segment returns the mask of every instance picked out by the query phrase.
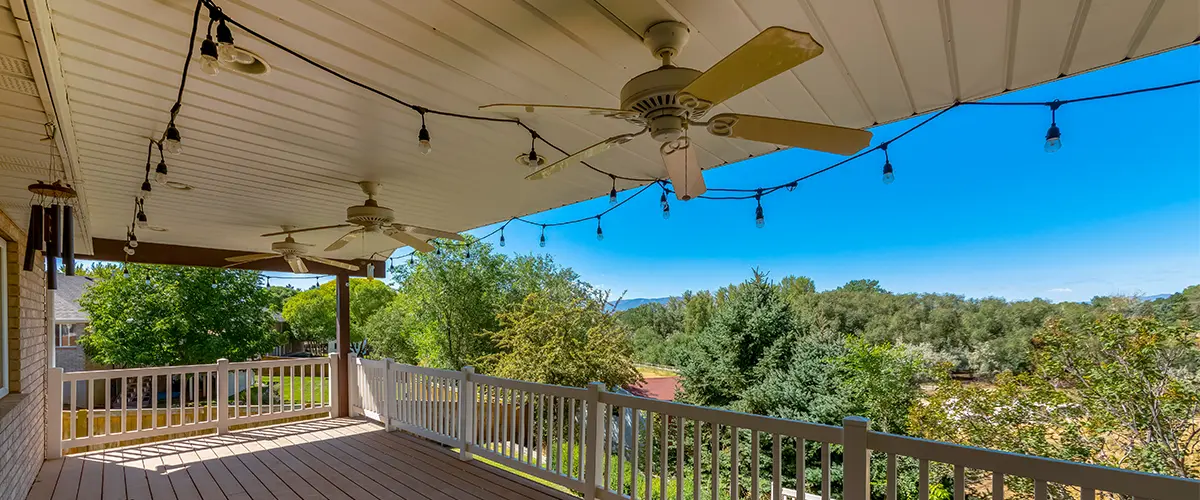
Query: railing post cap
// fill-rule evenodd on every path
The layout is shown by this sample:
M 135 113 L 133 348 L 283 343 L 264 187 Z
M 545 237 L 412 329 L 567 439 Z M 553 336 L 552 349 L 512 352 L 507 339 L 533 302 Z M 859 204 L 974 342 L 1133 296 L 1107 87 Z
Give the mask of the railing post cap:
M 223 364 L 229 363 L 229 360 L 226 358 L 219 358 L 216 363 Z
M 461 371 L 471 373 L 475 373 L 475 368 L 472 366 L 467 365 L 469 366 L 464 366 Z
M 606 391 L 607 386 L 604 382 L 594 381 L 588 384 L 588 390 L 594 390 L 602 392 Z
M 855 427 L 867 427 L 869 423 L 869 419 L 865 417 L 859 416 L 848 416 L 843 418 L 843 426 L 846 427 L 854 426 Z

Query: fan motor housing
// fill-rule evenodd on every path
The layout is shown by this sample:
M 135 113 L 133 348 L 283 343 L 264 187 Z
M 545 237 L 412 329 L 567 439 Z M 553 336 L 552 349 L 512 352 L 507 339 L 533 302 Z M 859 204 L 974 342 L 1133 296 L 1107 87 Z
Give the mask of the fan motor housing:
M 289 236 L 285 241 L 280 241 L 272 243 L 272 250 L 286 257 L 292 256 L 303 255 L 306 251 L 306 247 L 307 245 L 297 242 Z
M 377 226 L 390 224 L 394 219 L 394 213 L 392 209 L 380 206 L 373 200 L 369 200 L 363 205 L 348 207 L 346 212 L 347 216 L 346 221 L 355 224 L 363 226 Z
M 689 110 L 677 101 L 676 94 L 699 76 L 701 72 L 693 69 L 669 66 L 664 66 L 637 76 L 632 79 L 621 89 L 621 108 L 639 113 L 640 121 L 650 127 L 650 135 L 660 142 L 670 142 L 682 136 L 689 116 Z

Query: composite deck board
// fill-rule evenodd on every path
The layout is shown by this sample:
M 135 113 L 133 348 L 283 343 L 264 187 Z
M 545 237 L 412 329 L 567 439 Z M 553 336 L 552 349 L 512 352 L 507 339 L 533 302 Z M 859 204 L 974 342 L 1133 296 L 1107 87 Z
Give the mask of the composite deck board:
M 27 498 L 34 500 L 57 499 L 63 500 L 125 498 L 139 500 L 184 499 L 213 500 L 272 499 L 284 500 L 313 499 L 486 500 L 562 500 L 576 498 L 476 461 L 463 462 L 441 445 L 401 432 L 386 433 L 377 423 L 351 419 L 324 419 L 251 429 L 220 436 L 212 435 L 80 454 L 45 462 Z

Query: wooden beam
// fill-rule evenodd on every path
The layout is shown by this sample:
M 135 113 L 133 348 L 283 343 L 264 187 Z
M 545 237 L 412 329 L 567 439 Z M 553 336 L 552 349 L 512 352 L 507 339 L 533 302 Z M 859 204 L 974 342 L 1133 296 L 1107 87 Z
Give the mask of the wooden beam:
M 137 248 L 134 256 L 128 256 L 128 261 L 136 263 L 207 267 L 223 267 L 229 264 L 225 258 L 252 253 L 263 253 L 258 251 L 239 251 L 142 242 Z M 366 277 L 369 263 L 373 265 L 374 278 L 385 278 L 385 260 L 373 260 L 357 259 L 344 262 L 359 266 L 359 271 L 353 272 L 323 264 L 305 261 L 311 274 L 340 275 Z M 96 260 L 121 262 L 127 260 L 123 249 L 125 245 L 125 240 L 101 239 L 97 238 L 92 240 L 94 251 L 92 255 L 77 255 L 77 258 Z M 292 272 L 287 263 L 281 258 L 263 260 L 239 265 L 235 269 L 282 272 Z
M 349 277 L 344 274 L 338 274 L 336 280 L 336 327 L 338 356 L 337 377 L 338 387 L 337 391 L 338 399 L 335 413 L 337 417 L 349 417 L 349 373 L 350 333 L 351 326 L 350 317 L 350 299 Z

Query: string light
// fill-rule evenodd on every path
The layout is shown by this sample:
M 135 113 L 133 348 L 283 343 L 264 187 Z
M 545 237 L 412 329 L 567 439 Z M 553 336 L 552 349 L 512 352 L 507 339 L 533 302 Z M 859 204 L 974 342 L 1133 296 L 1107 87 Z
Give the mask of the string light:
M 160 161 L 156 167 L 154 177 L 155 183 L 164 184 L 168 181 L 168 170 L 163 153 L 163 147 L 161 142 L 157 143 L 160 156 Z
M 504 234 L 504 230 L 503 225 L 500 229 L 499 246 L 501 247 L 505 247 L 506 243 Z
M 148 177 L 149 173 L 149 165 L 147 162 L 147 177 L 144 181 L 141 186 L 141 191 L 140 195 L 142 199 L 148 199 L 150 196 L 152 191 L 152 187 Z
M 1053 153 L 1058 151 L 1061 147 L 1061 134 L 1056 122 L 1056 111 L 1061 105 L 1061 101 L 1056 100 L 1048 105 L 1051 111 L 1051 124 L 1047 131 L 1045 136 L 1044 151 L 1047 153 Z
M 144 211 L 144 207 L 143 202 L 139 200 L 137 204 L 138 207 L 136 217 L 136 227 L 141 228 L 146 228 L 149 226 L 147 217 Z
M 798 183 L 796 182 L 792 182 L 786 185 L 786 187 L 787 191 L 792 192 L 798 187 Z
M 421 127 L 418 134 L 418 150 L 424 155 L 428 155 L 432 150 L 431 139 L 430 134 L 426 127 L 425 116 L 426 111 L 421 107 L 417 110 L 421 117 Z
M 612 187 L 609 194 L 609 201 L 610 205 L 616 205 L 618 200 L 616 186 L 615 187 L 616 181 L 616 177 L 610 175 L 612 182 Z
M 164 147 L 167 152 L 174 155 L 178 155 L 182 153 L 182 144 L 181 135 L 173 120 L 168 125 L 165 135 L 164 143 Z
M 888 143 L 886 142 L 880 144 L 879 148 L 885 153 L 885 162 L 883 169 L 882 182 L 889 185 L 894 182 L 894 174 L 893 167 L 890 162 L 890 158 L 888 154 Z
M 539 247 L 543 247 L 543 249 L 546 245 L 545 224 L 544 224 L 542 225 L 541 226 L 541 233 L 539 241 Z
M 137 248 L 139 244 L 135 233 L 130 229 L 127 234 L 127 245 L 132 248 Z
M 597 215 L 596 219 L 597 223 L 596 234 L 596 239 L 599 241 L 603 241 L 604 237 L 603 231 L 601 227 L 601 217 Z
M 128 279 L 130 278 L 130 274 L 126 264 L 123 264 L 122 267 L 123 273 L 123 277 L 124 279 Z
M 667 191 L 664 183 L 663 185 L 662 183 L 663 191 L 660 197 L 660 205 L 662 209 L 662 215 L 663 219 L 670 219 L 670 208 L 669 203 L 667 197 Z
M 201 44 L 201 68 L 203 72 L 211 76 L 217 75 L 220 71 L 218 48 L 210 33 Z
M 764 227 L 765 221 L 761 200 L 762 193 L 761 190 L 755 195 L 755 199 L 757 204 L 755 214 L 755 223 L 756 227 L 760 229 Z

